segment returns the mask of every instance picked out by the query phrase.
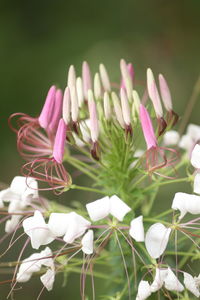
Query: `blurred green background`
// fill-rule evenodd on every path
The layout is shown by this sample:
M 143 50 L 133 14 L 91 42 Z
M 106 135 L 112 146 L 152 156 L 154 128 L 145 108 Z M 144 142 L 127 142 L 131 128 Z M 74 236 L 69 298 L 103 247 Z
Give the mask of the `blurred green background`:
M 134 64 L 137 80 L 145 80 L 147 67 L 151 67 L 156 73 L 161 72 L 166 76 L 170 86 L 174 102 L 175 110 L 182 116 L 195 82 L 200 74 L 200 0 L 176 0 L 172 1 L 160 0 L 127 0 L 123 1 L 115 0 L 84 1 L 52 0 L 0 0 L 0 82 L 1 88 L 0 95 L 1 99 L 0 104 L 0 132 L 1 136 L 0 153 L 0 181 L 9 183 L 13 177 L 18 174 L 22 163 L 15 146 L 15 136 L 7 126 L 7 119 L 10 114 L 16 112 L 24 112 L 36 117 L 39 113 L 49 86 L 55 83 L 64 89 L 66 83 L 68 66 L 73 63 L 79 72 L 83 60 L 87 60 L 93 72 L 98 69 L 98 64 L 104 62 L 113 81 L 119 80 L 119 61 L 122 57 Z M 59 280 L 57 280 L 57 288 L 50 293 L 44 293 L 41 299 L 79 299 L 79 280 L 74 281 L 73 275 L 65 288 L 61 289 Z M 23 285 L 23 290 L 17 292 L 15 299 L 36 299 L 40 289 L 40 285 L 36 279 Z M 191 117 L 192 122 L 200 124 L 200 106 L 198 103 Z M 4 286 L 0 299 L 6 299 L 6 286 Z

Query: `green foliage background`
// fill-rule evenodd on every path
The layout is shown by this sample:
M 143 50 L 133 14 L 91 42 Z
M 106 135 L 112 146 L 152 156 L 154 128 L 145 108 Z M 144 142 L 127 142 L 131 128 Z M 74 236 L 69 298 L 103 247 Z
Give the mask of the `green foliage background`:
M 87 60 L 90 64 L 93 71 L 97 70 L 99 63 L 104 62 L 113 80 L 119 80 L 119 59 L 123 57 L 134 64 L 137 80 L 145 81 L 147 67 L 151 66 L 155 73 L 160 72 L 164 73 L 170 85 L 176 111 L 182 116 L 186 105 L 198 76 L 200 75 L 200 0 L 176 0 L 172 1 L 160 0 L 122 0 L 86 0 L 82 1 L 54 0 L 0 0 L 0 134 L 1 138 L 0 149 L 0 181 L 9 183 L 13 177 L 18 174 L 22 163 L 15 146 L 15 136 L 9 129 L 7 125 L 7 117 L 14 112 L 24 112 L 34 116 L 38 114 L 49 86 L 54 83 L 64 88 L 66 84 L 67 70 L 70 64 L 74 64 L 80 72 L 82 60 Z M 56 288 L 50 293 L 44 293 L 41 299 L 79 299 L 79 281 L 78 276 L 71 276 L 66 287 L 61 289 L 61 282 L 57 279 Z M 28 283 L 23 285 L 23 290 L 18 292 L 15 299 L 36 299 L 40 289 L 40 285 L 37 280 L 32 280 Z M 191 122 L 200 124 L 199 103 L 191 116 Z M 0 298 L 4 300 L 9 287 L 3 285 Z M 169 196 L 169 191 L 163 190 L 162 197 Z M 74 193 L 73 199 L 77 198 L 78 194 Z M 1 280 L 5 279 L 1 274 Z

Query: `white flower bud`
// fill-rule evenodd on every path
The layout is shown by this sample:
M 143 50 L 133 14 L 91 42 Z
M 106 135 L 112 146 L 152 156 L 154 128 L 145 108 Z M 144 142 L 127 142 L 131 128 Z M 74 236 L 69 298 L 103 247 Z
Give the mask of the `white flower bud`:
M 115 92 L 111 92 L 113 93 L 111 94 L 114 107 L 114 111 L 115 111 L 116 118 L 120 125 L 123 129 L 125 128 L 125 124 L 122 113 L 122 109 L 121 108 L 119 99 Z
M 123 59 L 121 59 L 120 63 L 120 67 L 122 75 L 122 78 L 124 82 L 126 88 L 127 96 L 128 94 L 128 99 L 131 100 L 132 98 L 132 92 L 133 88 L 132 79 L 130 75 L 130 73 L 128 69 L 126 61 Z
M 82 78 L 80 77 L 78 77 L 76 81 L 76 86 L 78 101 L 79 107 L 81 107 L 84 101 L 84 97 L 83 86 Z
M 78 118 L 79 110 L 78 102 L 78 98 L 76 88 L 76 86 L 74 86 L 70 89 L 71 95 L 71 112 L 72 120 L 73 122 L 77 122 Z
M 104 109 L 105 119 L 109 121 L 111 118 L 112 113 L 111 108 L 110 98 L 108 92 L 105 92 L 104 95 Z
M 98 73 L 96 73 L 94 79 L 94 93 L 95 97 L 97 100 L 102 98 L 102 93 L 101 84 L 100 77 Z
M 64 120 L 66 125 L 68 125 L 70 123 L 71 117 L 71 100 L 70 91 L 69 87 L 66 87 L 64 92 L 63 101 L 63 107 L 62 116 Z
M 67 85 L 70 89 L 76 85 L 76 74 L 75 69 L 73 65 L 71 65 L 68 72 L 68 76 Z
M 104 65 L 102 64 L 100 64 L 99 68 L 101 80 L 103 85 L 104 90 L 107 91 L 111 91 L 111 87 L 109 77 L 106 69 Z
M 121 103 L 122 111 L 124 122 L 125 120 L 125 124 L 129 126 L 131 122 L 130 115 L 130 109 L 126 93 L 124 89 L 122 87 L 120 91 Z

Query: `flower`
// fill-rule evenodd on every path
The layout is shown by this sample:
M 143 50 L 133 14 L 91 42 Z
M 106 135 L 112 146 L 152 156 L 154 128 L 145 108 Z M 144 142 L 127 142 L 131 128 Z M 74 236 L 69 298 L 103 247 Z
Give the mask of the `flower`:
M 84 234 L 87 229 L 91 224 L 90 222 L 75 212 L 71 212 L 69 213 L 52 213 L 49 218 L 48 227 L 53 236 L 58 237 L 64 236 L 63 239 L 66 243 L 73 243 L 75 239 L 79 237 Z
M 177 155 L 175 150 L 170 148 L 167 148 L 159 147 L 157 143 L 157 139 L 155 135 L 154 129 L 148 112 L 145 107 L 141 104 L 140 105 L 140 109 L 139 114 L 142 127 L 143 134 L 146 142 L 147 147 L 146 156 L 146 168 L 151 174 L 152 172 L 156 173 L 158 169 L 169 166 L 173 165 L 176 161 L 177 159 Z M 168 160 L 165 153 L 167 150 L 172 156 Z
M 168 228 L 163 225 L 164 224 L 158 223 L 154 223 L 156 224 L 151 225 L 147 231 L 146 233 L 145 240 L 145 245 L 147 250 L 149 254 L 152 258 L 159 258 L 164 252 L 167 246 L 169 238 L 171 232 L 171 228 Z
M 115 195 L 114 195 L 109 198 L 108 196 L 105 197 L 90 203 L 86 205 L 87 210 L 90 217 L 92 221 L 97 221 L 102 219 L 106 217 L 110 214 L 115 217 L 120 221 L 122 221 L 124 217 L 131 209 L 128 205 L 123 202 L 120 198 Z
M 179 147 L 187 151 L 190 157 L 191 153 L 191 152 L 196 144 L 200 139 L 200 126 L 193 124 L 189 124 L 187 128 L 186 134 L 182 136 L 180 141 L 179 143 Z
M 66 127 L 66 125 L 63 119 L 60 119 L 57 131 L 56 133 L 54 145 L 51 158 L 45 158 L 35 159 L 35 160 L 25 164 L 23 167 L 23 174 L 32 177 L 38 180 L 50 184 L 50 189 L 55 190 L 60 190 L 60 193 L 71 184 L 71 177 L 65 169 L 62 163 L 65 149 Z
M 200 212 L 200 196 L 190 194 L 179 192 L 175 194 L 175 195 L 172 202 L 172 209 L 177 210 L 181 211 L 180 212 L 179 220 L 183 218 L 184 217 L 186 213 L 197 214 L 199 214 Z
M 52 290 L 54 281 L 55 279 L 55 271 L 54 262 L 52 258 L 52 252 L 50 248 L 46 247 L 44 250 L 39 253 L 35 253 L 31 255 L 27 258 L 23 260 L 19 268 L 16 278 L 17 282 L 27 282 L 31 277 L 33 273 L 38 272 L 40 271 L 42 266 L 44 266 L 48 267 L 46 273 L 41 276 L 40 275 L 40 279 L 45 287 L 46 287 L 48 291 Z
M 13 212 L 14 214 L 15 215 L 11 215 L 11 219 L 6 221 L 5 227 L 5 231 L 9 233 L 10 232 L 11 232 L 15 229 L 19 222 L 22 217 L 22 213 L 26 210 L 27 206 L 31 205 L 32 201 L 38 199 L 38 186 L 37 181 L 30 177 L 16 176 L 12 181 L 10 187 L 4 190 L 0 191 L 0 199 L 2 202 L 2 206 L 4 201 L 9 203 L 8 209 L 8 213 L 12 214 Z M 18 215 L 16 214 L 19 213 Z
M 193 276 L 186 272 L 182 273 L 184 274 L 184 283 L 186 288 L 193 294 L 197 297 L 200 297 L 200 293 L 199 289 L 200 285 L 200 280 L 199 276 L 197 277 L 191 277 Z

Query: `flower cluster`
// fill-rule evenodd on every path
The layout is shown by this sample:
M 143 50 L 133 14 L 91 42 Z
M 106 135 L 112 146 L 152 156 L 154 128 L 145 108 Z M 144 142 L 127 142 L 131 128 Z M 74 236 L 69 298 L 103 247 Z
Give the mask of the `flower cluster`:
M 68 274 L 74 272 L 80 273 L 81 299 L 86 300 L 86 276 L 91 275 L 93 300 L 95 298 L 94 277 L 107 280 L 110 291 L 104 291 L 104 299 L 131 299 L 142 300 L 162 294 L 167 298 L 189 299 L 188 291 L 196 297 L 200 297 L 200 275 L 191 274 L 189 260 L 199 260 L 199 217 L 183 222 L 182 219 L 189 214 L 200 215 L 200 146 L 198 142 L 200 138 L 200 127 L 191 123 L 182 137 L 174 128 L 180 117 L 174 112 L 171 95 L 167 82 L 162 74 L 158 75 L 159 89 L 151 69 L 147 69 L 147 86 L 139 86 L 133 66 L 122 59 L 120 63 L 121 78 L 119 84 L 112 82 L 104 65 L 100 63 L 99 70 L 93 77 L 88 64 L 84 62 L 82 68 L 82 76 L 77 76 L 74 66 L 69 67 L 67 85 L 63 92 L 55 86 L 50 87 L 43 107 L 38 117 L 34 117 L 21 113 L 14 113 L 9 119 L 10 126 L 17 135 L 17 150 L 26 161 L 22 168 L 22 176 L 16 176 L 8 188 L 0 192 L 0 214 L 6 215 L 0 222 L 5 222 L 5 234 L 1 242 L 11 235 L 11 241 L 2 256 L 21 239 L 26 239 L 16 261 L 3 266 L 14 267 L 14 274 L 11 280 L 11 295 L 16 285 L 29 281 L 34 274 L 39 276 L 44 288 L 49 291 L 53 289 L 55 278 L 58 273 Z M 181 182 L 194 182 L 194 194 L 179 192 L 175 193 L 170 210 L 159 213 L 153 210 L 160 186 Z M 80 202 L 72 207 L 41 197 L 39 191 L 53 190 L 56 195 L 74 189 L 95 193 L 94 200 L 86 204 L 86 209 Z M 88 186 L 76 185 L 76 178 L 83 174 L 89 178 Z M 178 170 L 185 172 L 182 167 L 186 167 L 186 177 L 179 177 Z M 35 252 L 28 256 L 23 253 L 28 248 Z M 187 250 L 190 241 L 193 245 Z M 137 89 L 144 90 L 138 94 Z
M 157 120 L 157 128 L 154 130 L 150 115 L 133 86 L 135 78 L 132 64 L 127 64 L 122 58 L 120 65 L 122 79 L 119 87 L 115 87 L 111 82 L 104 64 L 100 64 L 99 69 L 99 73 L 96 73 L 93 81 L 89 66 L 85 61 L 83 64 L 82 73 L 82 77 L 77 77 L 75 69 L 72 65 L 69 69 L 67 85 L 63 93 L 53 85 L 49 90 L 44 105 L 39 116 L 36 118 L 20 113 L 14 114 L 10 117 L 9 123 L 17 135 L 17 147 L 22 157 L 28 161 L 22 168 L 23 175 L 31 177 L 48 184 L 50 189 L 56 190 L 61 192 L 67 189 L 71 184 L 71 178 L 63 164 L 67 159 L 70 145 L 85 151 L 89 150 L 94 160 L 105 160 L 107 148 L 112 145 L 112 138 L 115 134 L 117 139 L 121 138 L 125 139 L 129 144 L 133 153 L 137 150 L 133 142 L 141 128 L 147 145 L 145 169 L 150 173 L 156 173 L 158 169 L 174 165 L 178 158 L 176 150 L 169 148 L 162 147 L 158 145 L 158 137 L 175 125 L 178 119 L 177 115 L 173 110 L 171 96 L 167 83 L 163 75 L 159 74 L 159 82 L 161 95 L 166 111 L 165 119 L 162 106 L 154 76 L 150 68 L 147 71 L 147 87 L 149 96 L 152 101 L 153 106 L 150 110 Z M 17 126 L 12 126 L 12 120 L 17 117 Z

